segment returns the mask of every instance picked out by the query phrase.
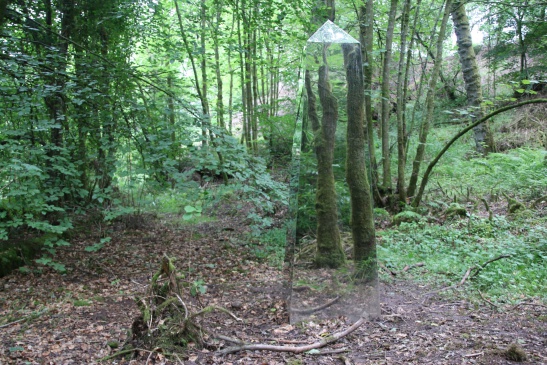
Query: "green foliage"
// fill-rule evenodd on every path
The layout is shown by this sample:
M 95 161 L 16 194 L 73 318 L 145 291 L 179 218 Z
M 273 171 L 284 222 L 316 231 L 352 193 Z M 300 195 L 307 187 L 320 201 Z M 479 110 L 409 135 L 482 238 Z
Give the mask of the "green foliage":
M 463 196 L 467 194 L 462 187 L 472 187 L 472 191 L 475 196 L 500 195 L 503 191 L 514 193 L 521 199 L 525 201 L 533 200 L 545 195 L 545 186 L 547 186 L 547 166 L 544 161 L 547 151 L 523 149 L 517 149 L 504 153 L 493 153 L 484 158 L 476 158 L 469 160 L 465 160 L 453 155 L 445 162 L 437 167 L 435 175 L 438 185 L 440 185 L 447 196 Z
M 504 301 L 516 301 L 523 295 L 546 298 L 544 288 L 547 282 L 547 232 L 544 221 L 531 220 L 509 221 L 501 217 L 496 217 L 491 221 L 471 215 L 467 221 L 456 221 L 440 226 L 412 223 L 402 223 L 397 230 L 387 230 L 382 232 L 378 249 L 380 261 L 386 262 L 388 267 L 400 268 L 423 261 L 428 274 L 417 275 L 416 280 L 431 281 L 445 285 L 458 283 L 470 267 L 482 265 L 488 261 L 501 255 L 507 255 L 511 257 L 501 259 L 484 266 L 477 276 L 468 280 L 471 289 L 477 289 L 495 300 Z
M 396 225 L 400 225 L 403 223 L 415 223 L 423 221 L 424 217 L 417 213 L 408 209 L 397 214 L 393 217 L 393 224 Z
M 284 262 L 286 245 L 286 235 L 287 233 L 285 228 L 273 228 L 263 232 L 263 233 L 254 240 L 253 248 L 253 252 L 256 257 L 261 260 L 267 260 L 273 267 L 281 268 Z
M 200 294 L 205 294 L 207 290 L 207 287 L 202 279 L 197 279 L 199 280 L 193 281 L 190 285 L 190 292 L 191 296 L 195 297 L 199 295 Z
M 96 252 L 102 249 L 106 243 L 111 241 L 111 237 L 104 237 L 106 238 L 102 238 L 99 243 L 96 243 L 92 245 L 88 246 L 85 247 L 85 251 L 90 252 Z

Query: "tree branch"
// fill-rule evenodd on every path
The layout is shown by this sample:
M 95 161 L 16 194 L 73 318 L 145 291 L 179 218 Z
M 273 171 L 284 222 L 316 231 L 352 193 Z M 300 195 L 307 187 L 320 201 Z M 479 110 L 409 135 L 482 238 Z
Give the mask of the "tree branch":
M 533 99 L 500 108 L 483 117 L 462 130 L 451 139 L 428 166 L 422 178 L 418 194 L 414 198 L 411 206 L 415 207 L 419 206 L 426 186 L 427 185 L 429 176 L 433 169 L 440 159 L 452 145 L 460 138 L 475 127 L 485 122 L 496 115 L 506 111 L 530 104 L 543 103 L 547 103 L 547 99 L 543 98 L 539 99 Z
M 301 353 L 323 347 L 338 340 L 343 337 L 351 333 L 361 326 L 366 320 L 364 317 L 362 317 L 345 330 L 334 334 L 320 341 L 308 345 L 300 346 L 284 346 L 261 344 L 250 344 L 239 346 L 229 347 L 219 351 L 219 354 L 225 355 L 231 353 L 247 350 L 258 351 L 256 350 L 265 351 L 290 352 L 295 353 Z

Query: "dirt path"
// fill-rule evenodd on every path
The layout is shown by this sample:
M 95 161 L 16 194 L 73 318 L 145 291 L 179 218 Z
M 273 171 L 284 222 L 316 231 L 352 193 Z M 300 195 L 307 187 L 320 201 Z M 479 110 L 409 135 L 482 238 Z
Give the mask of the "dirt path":
M 177 268 L 184 273 L 189 284 L 198 282 L 207 287 L 205 293 L 188 299 L 189 306 L 195 309 L 210 305 L 218 305 L 229 309 L 243 321 L 237 321 L 224 314 L 209 314 L 200 323 L 214 332 L 252 342 L 292 345 L 315 342 L 326 333 L 334 333 L 348 326 L 341 318 L 298 326 L 288 325 L 281 272 L 257 260 L 244 236 L 245 223 L 228 218 L 192 227 L 185 227 L 144 219 L 135 230 L 129 221 L 114 226 L 109 245 L 95 254 L 85 253 L 84 247 L 98 241 L 98 236 L 81 239 L 68 250 L 59 253 L 59 259 L 69 270 L 64 276 L 46 268 L 41 274 L 14 273 L 0 280 L 0 364 L 97 364 L 99 359 L 114 353 L 124 344 L 138 311 L 133 298 L 143 294 L 164 253 L 177 258 Z M 538 303 L 526 302 L 516 307 L 494 308 L 486 302 L 473 306 L 457 292 L 442 295 L 406 279 L 381 283 L 382 318 L 362 326 L 353 333 L 327 348 L 332 353 L 323 355 L 262 352 L 243 352 L 222 356 L 216 355 L 216 350 L 228 344 L 211 338 L 207 349 L 197 349 L 190 342 L 188 353 L 168 361 L 161 355 L 142 352 L 133 360 L 120 359 L 103 362 L 109 364 L 426 364 L 513 364 L 503 354 L 510 344 L 520 345 L 528 357 L 524 364 L 547 364 L 547 308 Z

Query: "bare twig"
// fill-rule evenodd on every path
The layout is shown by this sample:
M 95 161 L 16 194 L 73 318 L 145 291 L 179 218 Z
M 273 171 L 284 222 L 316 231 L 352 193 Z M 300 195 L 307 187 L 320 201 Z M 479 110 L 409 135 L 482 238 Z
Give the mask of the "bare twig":
M 366 320 L 363 316 L 361 318 L 345 330 L 334 334 L 320 341 L 308 345 L 300 346 L 284 346 L 261 344 L 250 344 L 233 347 L 229 347 L 219 351 L 219 354 L 225 355 L 231 353 L 247 350 L 258 351 L 271 351 L 284 352 L 301 353 L 323 347 L 338 340 L 354 331 L 362 325 Z
M 0 326 L 0 328 L 3 328 L 8 327 L 15 324 L 22 322 L 28 319 L 30 317 L 27 317 L 20 319 Z
M 536 306 L 538 307 L 547 309 L 547 306 L 541 304 L 529 303 L 518 303 L 511 309 L 514 310 L 520 306 L 522 305 L 527 306 Z
M 152 356 L 157 350 L 161 350 L 161 348 L 156 348 L 158 347 L 154 348 L 151 352 L 150 350 L 150 353 L 146 361 L 145 365 L 148 365 L 150 360 Z
M 213 306 L 209 306 L 207 307 L 206 307 L 200 311 L 194 314 L 192 314 L 191 318 L 197 317 L 197 316 L 208 313 L 215 310 L 222 312 L 223 312 L 229 315 L 237 321 L 244 321 L 240 318 L 239 318 L 234 314 L 227 309 L 222 307 Z
M 340 348 L 342 349 L 337 349 L 327 350 L 316 352 L 311 353 L 311 355 L 325 355 L 338 354 L 350 351 L 348 348 Z
M 185 311 L 185 318 L 183 319 L 187 320 L 188 318 L 188 310 L 184 302 L 179 295 L 180 294 L 175 294 L 179 301 L 183 307 Z
M 498 309 L 498 306 L 493 303 L 489 300 L 485 298 L 480 290 L 478 292 L 481 298 L 490 305 L 494 308 Z
M 292 309 L 291 307 L 291 312 L 293 312 L 299 314 L 310 314 L 319 311 L 328 307 L 329 307 L 337 302 L 340 298 L 340 296 L 337 296 L 337 297 L 319 306 L 311 308 L 297 309 Z

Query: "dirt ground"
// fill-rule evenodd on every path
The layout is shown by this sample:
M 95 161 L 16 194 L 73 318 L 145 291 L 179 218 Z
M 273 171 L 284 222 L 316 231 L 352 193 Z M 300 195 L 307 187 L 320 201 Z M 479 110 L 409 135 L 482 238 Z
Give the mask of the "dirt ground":
M 66 265 L 68 272 L 63 274 L 44 268 L 41 273 L 15 273 L 0 279 L 0 364 L 97 364 L 102 359 L 119 351 L 127 339 L 134 320 L 140 314 L 133 298 L 143 295 L 164 254 L 177 258 L 176 265 L 188 283 L 200 283 L 206 293 L 187 297 L 189 309 L 196 311 L 208 305 L 218 305 L 230 310 L 239 320 L 219 311 L 205 315 L 198 321 L 202 327 L 212 332 L 247 342 L 296 346 L 316 342 L 351 325 L 341 318 L 296 325 L 289 325 L 285 302 L 284 278 L 281 271 L 257 260 L 244 233 L 245 223 L 232 217 L 192 226 L 172 224 L 174 216 L 163 221 L 142 216 L 137 222 L 121 221 L 112 227 L 111 242 L 97 253 L 84 252 L 85 247 L 97 242 L 100 237 L 87 237 L 76 240 L 70 248 L 59 252 L 58 260 Z M 380 284 L 381 315 L 379 319 L 365 323 L 354 332 L 317 352 L 297 354 L 288 352 L 244 351 L 221 356 L 218 351 L 234 344 L 206 336 L 207 346 L 202 349 L 189 342 L 187 352 L 168 358 L 161 352 L 138 351 L 132 360 L 121 357 L 101 362 L 105 364 L 373 364 L 513 364 L 505 352 L 511 344 L 517 345 L 527 355 L 522 364 L 547 364 L 547 306 L 524 298 L 518 306 L 495 307 L 486 301 L 471 303 L 457 290 L 438 291 L 434 288 L 418 285 L 410 279 L 427 271 L 427 267 L 414 268 L 404 279 L 383 278 Z

